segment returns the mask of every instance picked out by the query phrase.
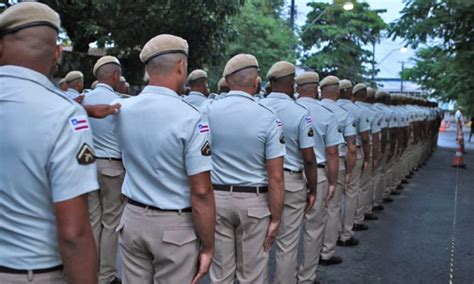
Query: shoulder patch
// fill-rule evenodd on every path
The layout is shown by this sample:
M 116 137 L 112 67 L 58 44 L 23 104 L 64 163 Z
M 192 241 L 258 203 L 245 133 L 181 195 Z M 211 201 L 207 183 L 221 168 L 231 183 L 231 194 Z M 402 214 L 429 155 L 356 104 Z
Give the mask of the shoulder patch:
M 307 136 L 308 134 L 308 137 L 313 137 L 314 135 L 314 131 L 312 127 L 308 130 Z
M 210 129 L 208 125 L 209 124 L 203 123 L 199 123 L 198 126 L 197 126 L 200 133 L 206 133 L 210 131 Z
M 94 163 L 96 159 L 94 151 L 92 147 L 91 147 L 86 143 L 84 143 L 81 147 L 77 155 L 76 154 L 76 158 L 79 164 L 84 165 L 86 165 Z
M 210 145 L 208 141 L 207 140 L 203 146 L 202 146 L 201 150 L 201 154 L 204 156 L 210 156 L 211 154 L 211 149 Z
M 281 133 L 279 140 L 281 144 L 285 144 L 286 143 L 285 138 L 283 133 Z
M 89 123 L 87 117 L 83 115 L 79 115 L 81 116 L 76 116 L 69 119 L 69 122 L 71 127 L 74 132 L 79 132 L 84 131 L 89 129 Z

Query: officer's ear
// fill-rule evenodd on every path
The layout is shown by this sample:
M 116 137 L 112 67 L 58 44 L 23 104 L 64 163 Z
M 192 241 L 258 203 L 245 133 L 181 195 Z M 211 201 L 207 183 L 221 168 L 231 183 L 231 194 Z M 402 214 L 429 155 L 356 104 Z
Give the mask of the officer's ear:
M 54 54 L 54 58 L 53 59 L 55 64 L 60 64 L 62 56 L 63 49 L 62 46 L 58 45 L 57 44 L 56 49 Z
M 2 59 L 3 57 L 3 37 L 0 37 L 0 66 L 3 65 Z

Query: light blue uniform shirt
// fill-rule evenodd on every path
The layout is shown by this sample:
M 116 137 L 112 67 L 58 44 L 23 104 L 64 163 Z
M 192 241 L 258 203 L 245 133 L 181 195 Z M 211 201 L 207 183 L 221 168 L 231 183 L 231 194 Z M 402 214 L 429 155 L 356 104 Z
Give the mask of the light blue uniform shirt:
M 196 107 L 200 107 L 203 102 L 207 101 L 207 97 L 203 94 L 199 92 L 195 91 L 191 91 L 188 95 L 184 97 L 184 101 Z
M 72 88 L 68 88 L 68 89 L 65 93 L 67 97 L 73 100 L 74 99 L 81 95 L 78 91 Z
M 81 106 L 67 98 L 47 77 L 30 69 L 9 65 L 0 67 L 0 158 L 0 266 L 26 270 L 49 268 L 60 265 L 62 261 L 59 253 L 54 203 L 65 201 L 98 189 L 96 169 L 95 163 L 84 165 L 79 163 L 77 156 L 86 142 L 92 149 L 92 137 L 86 113 Z
M 370 131 L 370 118 L 368 113 L 363 111 L 360 105 L 358 105 L 350 100 L 346 99 L 337 99 L 337 104 L 345 110 L 349 112 L 354 119 L 354 126 L 355 124 L 357 138 L 356 139 L 356 143 L 359 147 L 361 145 L 361 141 L 360 134 L 366 131 Z
M 205 154 L 205 149 L 209 139 L 209 127 L 195 107 L 183 101 L 177 93 L 166 87 L 146 86 L 140 95 L 122 101 L 122 106 L 117 118 L 117 133 L 123 153 L 123 160 L 126 173 L 122 189 L 122 193 L 129 198 L 147 205 L 158 207 L 162 209 L 172 209 L 176 210 L 190 207 L 190 189 L 188 177 L 194 175 L 211 170 L 211 158 L 209 154 Z
M 266 161 L 286 155 L 282 126 L 284 125 L 277 118 L 273 111 L 255 101 L 254 97 L 244 92 L 238 91 L 230 91 L 224 99 L 214 101 L 209 107 L 208 114 L 209 123 L 212 130 L 211 134 L 212 142 L 212 162 L 213 166 L 212 177 L 212 184 L 250 186 L 267 186 L 268 180 Z
M 373 134 L 381 132 L 381 126 L 383 118 L 383 113 L 374 107 L 374 105 L 369 103 L 363 102 L 356 102 L 356 104 L 358 104 L 364 107 L 370 111 L 371 112 L 370 116 L 371 126 L 371 133 Z
M 336 117 L 339 123 L 339 128 L 345 138 L 356 135 L 356 129 L 354 119 L 349 112 L 340 107 L 334 100 L 328 99 L 322 99 L 319 103 L 324 107 L 331 111 Z M 346 143 L 344 143 L 339 145 L 339 157 L 345 157 L 346 153 Z
M 94 146 L 97 157 L 104 158 L 121 158 L 121 151 L 117 140 L 117 136 L 115 130 L 115 126 L 116 120 L 114 115 L 110 115 L 100 119 L 90 118 L 93 135 Z M 110 104 L 119 99 L 121 97 L 115 93 L 112 87 L 103 83 L 98 83 L 96 88 L 87 94 L 82 103 L 84 105 L 106 104 Z
M 283 130 L 286 143 L 286 155 L 284 158 L 284 168 L 294 171 L 301 171 L 304 169 L 301 151 L 301 149 L 314 147 L 315 143 L 314 138 L 315 133 L 312 124 L 311 118 L 307 109 L 303 106 L 297 103 L 291 98 L 287 94 L 272 92 L 265 98 L 260 100 L 260 103 L 272 109 L 283 124 Z
M 326 156 L 325 152 L 326 148 L 344 143 L 344 139 L 341 131 L 339 131 L 339 124 L 334 114 L 330 111 L 322 106 L 314 99 L 306 97 L 300 97 L 297 101 L 308 109 L 310 113 L 313 126 L 315 130 L 315 137 L 314 135 L 315 144 L 314 148 L 318 164 L 326 162 Z

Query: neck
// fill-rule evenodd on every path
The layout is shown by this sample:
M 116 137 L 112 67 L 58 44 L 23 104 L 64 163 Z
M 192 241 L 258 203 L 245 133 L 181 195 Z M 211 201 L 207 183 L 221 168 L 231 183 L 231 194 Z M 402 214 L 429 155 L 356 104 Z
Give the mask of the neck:
M 98 84 L 99 83 L 105 84 L 109 86 L 113 89 L 116 90 L 116 86 L 114 84 L 112 80 L 98 80 Z
M 272 92 L 282 93 L 287 95 L 290 96 L 292 95 L 287 92 L 289 91 L 281 88 L 272 88 Z
M 175 81 L 171 81 L 166 79 L 158 78 L 150 78 L 149 84 L 148 85 L 152 86 L 165 87 L 170 89 L 174 91 L 179 94 L 180 92 L 180 86 L 179 82 Z
M 308 98 L 315 99 L 315 95 L 313 95 L 309 93 L 300 92 L 299 94 L 299 98 Z
M 254 88 L 246 87 L 231 87 L 230 91 L 241 91 L 246 93 L 252 95 L 255 93 L 255 89 Z

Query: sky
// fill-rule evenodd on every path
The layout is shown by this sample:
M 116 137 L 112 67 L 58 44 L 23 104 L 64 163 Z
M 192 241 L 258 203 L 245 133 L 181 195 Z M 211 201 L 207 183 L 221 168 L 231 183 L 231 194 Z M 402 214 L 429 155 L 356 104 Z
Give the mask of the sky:
M 401 61 L 405 61 L 405 67 L 409 67 L 413 65 L 410 61 L 410 58 L 415 57 L 415 51 L 409 48 L 406 53 L 402 53 L 398 50 L 404 46 L 403 39 L 397 38 L 394 42 L 392 39 L 384 38 L 376 47 L 375 58 L 378 63 L 385 57 L 390 54 L 378 67 L 380 70 L 376 78 L 399 78 L 399 73 L 401 70 Z M 372 9 L 384 9 L 388 11 L 380 15 L 386 23 L 392 22 L 401 16 L 400 11 L 404 8 L 403 0 L 358 0 L 368 3 Z M 329 0 L 323 1 L 299 0 L 295 0 L 297 12 L 296 24 L 301 27 L 303 26 L 306 20 L 306 14 L 312 10 L 307 5 L 307 3 L 314 2 L 333 2 Z

